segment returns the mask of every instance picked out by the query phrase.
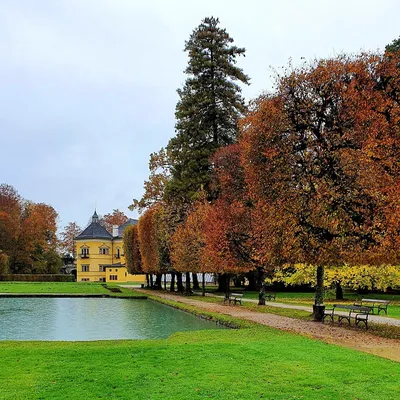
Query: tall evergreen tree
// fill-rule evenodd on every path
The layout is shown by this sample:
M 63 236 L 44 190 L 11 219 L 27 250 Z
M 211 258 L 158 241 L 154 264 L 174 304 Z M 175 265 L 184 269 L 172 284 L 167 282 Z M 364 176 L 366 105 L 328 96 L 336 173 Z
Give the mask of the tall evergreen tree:
M 385 51 L 388 53 L 394 53 L 400 51 L 400 37 L 396 39 L 395 39 L 389 44 L 385 46 Z
M 246 49 L 233 46 L 233 40 L 225 30 L 220 28 L 218 18 L 205 18 L 202 22 L 192 33 L 189 39 L 185 44 L 185 50 L 189 56 L 189 61 L 185 73 L 189 75 L 182 89 L 177 90 L 180 98 L 176 108 L 176 136 L 170 140 L 167 150 L 171 165 L 171 178 L 166 187 L 166 198 L 190 203 L 202 187 L 210 195 L 210 158 L 218 148 L 235 142 L 238 131 L 238 120 L 245 110 L 244 100 L 241 95 L 241 89 L 237 82 L 249 84 L 249 79 L 236 64 L 236 58 L 244 54 Z

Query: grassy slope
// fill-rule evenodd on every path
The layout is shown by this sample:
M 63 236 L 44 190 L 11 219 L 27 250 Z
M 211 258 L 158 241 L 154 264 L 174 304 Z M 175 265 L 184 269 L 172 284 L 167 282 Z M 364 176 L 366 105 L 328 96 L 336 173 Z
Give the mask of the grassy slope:
M 360 399 L 387 400 L 399 398 L 400 364 L 380 358 L 267 328 L 219 331 L 204 331 L 174 334 L 169 340 L 143 341 L 122 341 L 75 343 L 6 342 L 0 343 L 2 358 L 0 398 L 5 400 L 32 399 L 97 399 L 101 398 L 134 399 L 197 399 L 206 398 L 225 399 L 256 399 L 260 398 L 279 399 Z

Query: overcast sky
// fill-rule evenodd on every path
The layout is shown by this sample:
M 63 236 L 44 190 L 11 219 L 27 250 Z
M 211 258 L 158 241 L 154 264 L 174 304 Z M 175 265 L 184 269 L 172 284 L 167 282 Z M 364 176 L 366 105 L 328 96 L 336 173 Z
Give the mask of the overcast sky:
M 118 208 L 134 218 L 138 215 L 128 211 L 127 206 L 143 193 L 143 181 L 147 178 L 149 154 L 162 148 L 174 134 L 174 112 L 178 97 L 175 90 L 183 85 L 187 57 L 183 50 L 184 42 L 205 16 L 219 17 L 221 24 L 235 40 L 235 44 L 246 49 L 246 57 L 239 60 L 239 65 L 251 78 L 251 86 L 244 88 L 243 93 L 248 100 L 271 88 L 273 71 L 287 64 L 290 58 L 295 66 L 305 59 L 328 57 L 342 52 L 353 53 L 363 50 L 379 50 L 400 35 L 400 2 L 396 0 L 307 0 L 199 0 L 0 0 L 0 183 L 12 184 L 24 198 L 52 205 L 60 215 L 60 228 L 71 220 L 85 226 L 96 205 L 98 213 L 104 214 Z

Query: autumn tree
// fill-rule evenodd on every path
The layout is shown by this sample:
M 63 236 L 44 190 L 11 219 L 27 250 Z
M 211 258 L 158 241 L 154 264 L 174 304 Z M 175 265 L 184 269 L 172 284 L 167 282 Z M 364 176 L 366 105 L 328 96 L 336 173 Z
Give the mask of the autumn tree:
M 377 101 L 376 86 L 372 75 L 380 61 L 378 57 L 362 55 L 354 59 L 343 56 L 330 60 L 323 60 L 288 71 L 279 81 L 276 94 L 263 96 L 254 103 L 252 112 L 243 122 L 243 148 L 247 180 L 252 197 L 258 199 L 263 210 L 272 210 L 273 219 L 267 219 L 260 223 L 273 231 L 278 227 L 285 234 L 283 252 L 288 262 L 317 265 L 317 286 L 315 302 L 315 316 L 320 317 L 320 306 L 323 302 L 323 283 L 324 265 L 342 265 L 347 261 L 353 263 L 362 257 L 373 256 L 379 249 L 384 237 L 385 213 L 388 198 L 386 189 L 392 186 L 394 181 L 379 153 L 385 149 L 376 140 L 382 132 L 379 127 L 383 122 L 383 116 L 373 111 Z M 393 142 L 393 128 L 389 134 Z
M 137 210 L 141 213 L 146 209 L 157 203 L 163 202 L 165 193 L 165 188 L 170 178 L 170 167 L 168 157 L 165 149 L 162 148 L 159 152 L 150 154 L 149 167 L 150 174 L 148 179 L 144 183 L 144 191 L 143 196 L 139 199 L 133 199 L 132 203 L 129 207 L 130 211 Z
M 138 234 L 143 273 L 156 274 L 156 282 L 154 286 L 159 289 L 161 288 L 161 275 L 169 272 L 168 268 L 169 264 L 166 258 L 167 256 L 169 259 L 169 253 L 165 247 L 165 242 L 163 236 L 164 229 L 163 224 L 163 216 L 164 210 L 162 204 L 156 204 L 146 210 L 139 220 L 138 227 Z
M 7 184 L 0 184 L 0 248 L 8 257 L 10 262 L 12 263 L 18 250 L 16 243 L 20 234 L 21 228 L 21 220 L 23 208 L 23 200 L 15 189 L 15 188 Z
M 76 255 L 76 252 L 74 238 L 79 235 L 82 231 L 81 227 L 75 222 L 69 222 L 64 228 L 60 235 L 61 239 L 60 240 L 60 246 L 64 254 L 72 255 L 75 259 Z
M 175 270 L 186 273 L 186 293 L 191 293 L 190 280 L 190 272 L 196 274 L 199 272 L 212 272 L 208 269 L 210 264 L 205 259 L 204 249 L 205 245 L 205 225 L 207 222 L 207 212 L 210 206 L 203 200 L 199 200 L 193 207 L 184 223 L 179 225 L 172 237 L 171 242 L 171 259 Z
M 387 291 L 389 288 L 396 289 L 400 287 L 400 266 L 393 266 L 384 264 L 379 266 L 369 265 L 361 265 L 353 266 L 348 264 L 341 266 L 329 266 L 325 267 L 325 277 L 324 284 L 325 288 L 330 288 L 335 287 L 339 282 L 341 286 L 350 288 L 354 290 L 376 290 Z M 287 285 L 294 285 L 309 284 L 315 287 L 316 281 L 316 267 L 308 264 L 297 264 L 293 265 L 285 265 L 277 270 L 270 282 L 282 282 Z M 342 296 L 339 300 L 343 300 Z
M 138 232 L 138 225 L 130 225 L 124 230 L 123 237 L 123 241 L 125 257 L 128 270 L 130 274 L 135 274 L 143 272 L 142 267 L 142 263 L 140 251 L 140 246 Z
M 210 206 L 205 227 L 206 244 L 205 248 L 212 272 L 219 274 L 219 290 L 228 291 L 229 274 L 246 272 L 255 268 L 253 235 L 251 219 L 252 209 L 253 208 L 246 189 L 244 171 L 241 165 L 241 156 L 239 146 L 235 144 L 218 149 L 211 161 L 213 166 L 211 185 L 213 192 L 219 197 Z
M 53 207 L 43 203 L 34 203 L 28 202 L 25 206 L 22 218 L 21 233 L 18 242 L 19 253 L 17 258 L 14 262 L 14 267 L 22 268 L 21 272 L 38 273 L 57 273 L 62 264 L 61 260 L 56 250 L 58 243 L 56 235 L 58 214 Z
M 5 275 L 9 273 L 9 264 L 8 257 L 1 249 L 0 252 L 0 275 Z
M 191 203 L 197 192 L 202 188 L 209 194 L 210 174 L 210 158 L 219 147 L 234 143 L 238 130 L 238 120 L 245 110 L 244 101 L 240 94 L 241 90 L 237 82 L 248 84 L 249 79 L 240 68 L 236 66 L 237 58 L 245 53 L 245 49 L 234 46 L 233 41 L 225 29 L 219 27 L 219 18 L 205 18 L 202 22 L 192 33 L 189 39 L 185 44 L 185 50 L 189 56 L 189 61 L 185 72 L 188 76 L 183 88 L 177 91 L 180 99 L 176 107 L 176 136 L 169 141 L 167 148 L 167 153 L 171 167 L 171 179 L 167 182 L 166 195 L 172 201 L 179 201 Z
M 112 213 L 106 214 L 102 217 L 102 222 L 103 226 L 107 229 L 108 232 L 112 234 L 113 226 L 114 225 L 120 226 L 121 225 L 125 223 L 128 219 L 128 218 L 123 212 L 118 209 L 114 209 Z

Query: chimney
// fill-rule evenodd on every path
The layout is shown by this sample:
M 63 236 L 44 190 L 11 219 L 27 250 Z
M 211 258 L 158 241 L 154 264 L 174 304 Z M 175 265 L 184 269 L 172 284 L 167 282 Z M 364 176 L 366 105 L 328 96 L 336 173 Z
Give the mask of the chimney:
M 112 230 L 112 236 L 114 237 L 118 237 L 118 225 L 113 225 Z

